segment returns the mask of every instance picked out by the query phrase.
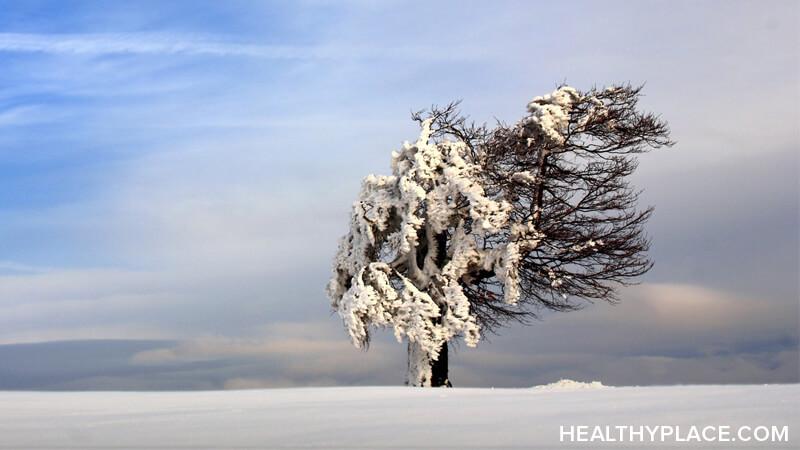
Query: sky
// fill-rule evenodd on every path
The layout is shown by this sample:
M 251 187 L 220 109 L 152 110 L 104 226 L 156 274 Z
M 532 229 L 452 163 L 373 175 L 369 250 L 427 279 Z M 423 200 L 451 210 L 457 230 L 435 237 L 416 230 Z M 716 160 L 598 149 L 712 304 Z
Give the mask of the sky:
M 110 2 L 0 1 L 0 389 L 225 389 L 302 386 L 402 384 L 406 348 L 381 332 L 367 353 L 352 347 L 324 292 L 339 237 L 347 231 L 350 206 L 365 175 L 389 172 L 390 152 L 419 134 L 410 112 L 461 98 L 463 111 L 478 122 L 517 121 L 529 100 L 566 83 L 580 89 L 619 83 L 645 84 L 641 107 L 668 120 L 676 146 L 643 155 L 633 181 L 643 192 L 640 202 L 657 208 L 647 227 L 655 267 L 635 286 L 621 290 L 621 304 L 594 303 L 577 312 L 546 314 L 529 326 L 509 326 L 474 349 L 458 346 L 450 357 L 452 382 L 457 386 L 525 387 L 567 378 L 617 385 L 798 382 L 798 258 L 800 109 L 800 5 L 790 1 L 492 2 L 242 1 Z

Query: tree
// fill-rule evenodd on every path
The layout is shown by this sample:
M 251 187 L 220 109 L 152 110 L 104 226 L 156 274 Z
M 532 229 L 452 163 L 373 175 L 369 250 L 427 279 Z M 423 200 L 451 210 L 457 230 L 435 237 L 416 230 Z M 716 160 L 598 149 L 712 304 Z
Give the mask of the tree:
M 617 287 L 633 283 L 653 265 L 645 254 L 650 244 L 642 228 L 654 209 L 636 209 L 638 194 L 627 180 L 637 167 L 636 155 L 654 148 L 672 145 L 667 124 L 655 115 L 636 110 L 641 88 L 622 85 L 582 92 L 565 85 L 528 103 L 527 115 L 514 125 L 498 123 L 494 129 L 468 122 L 457 110 L 457 103 L 413 115 L 422 128 L 418 141 L 392 153 L 392 176 L 367 175 L 352 210 L 349 233 L 342 238 L 327 291 L 355 346 L 366 349 L 372 327 L 392 327 L 398 341 L 408 340 L 408 384 L 416 386 L 449 386 L 447 361 L 449 341 L 462 336 L 467 346 L 476 346 L 484 333 L 511 321 L 525 323 L 543 310 L 570 311 L 594 300 L 617 301 Z

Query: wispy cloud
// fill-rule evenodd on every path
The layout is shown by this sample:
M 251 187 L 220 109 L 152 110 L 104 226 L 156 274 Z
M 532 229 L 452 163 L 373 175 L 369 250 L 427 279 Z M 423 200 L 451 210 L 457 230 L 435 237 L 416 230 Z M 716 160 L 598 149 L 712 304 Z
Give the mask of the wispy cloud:
M 258 45 L 231 42 L 200 36 L 140 33 L 86 34 L 38 34 L 0 33 L 0 50 L 10 52 L 33 52 L 79 54 L 108 54 L 121 53 L 144 54 L 201 54 L 223 56 L 247 56 L 283 59 L 308 58 L 320 56 L 313 48 L 273 45 Z
M 347 59 L 412 57 L 416 59 L 435 59 L 439 60 L 472 59 L 487 54 L 474 47 L 450 48 L 445 54 L 433 46 L 400 46 L 388 49 L 384 46 L 341 44 L 307 45 L 306 46 L 242 42 L 218 36 L 182 34 L 146 33 L 128 33 L 48 34 L 0 33 L 0 52 L 17 52 L 88 55 L 123 54 L 175 54 L 246 57 L 282 60 Z
M 52 112 L 44 110 L 38 105 L 26 105 L 24 106 L 14 107 L 3 110 L 0 110 L 0 127 L 10 127 L 26 125 L 45 122 L 53 118 L 54 114 Z
M 3 274 L 5 272 L 18 274 L 21 273 L 26 273 L 30 274 L 43 273 L 53 270 L 49 268 L 34 266 L 20 263 L 13 261 L 4 260 L 0 262 L 0 274 Z

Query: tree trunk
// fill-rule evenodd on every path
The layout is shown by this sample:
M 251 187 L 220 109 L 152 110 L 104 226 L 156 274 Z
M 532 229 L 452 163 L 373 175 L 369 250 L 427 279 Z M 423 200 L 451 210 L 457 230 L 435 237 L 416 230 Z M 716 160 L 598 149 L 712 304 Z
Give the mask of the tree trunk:
M 417 343 L 409 342 L 408 347 L 408 368 L 406 384 L 410 386 L 425 387 L 452 387 L 448 377 L 448 346 L 445 342 L 440 350 L 438 360 L 432 361 L 428 355 Z
M 406 384 L 410 386 L 429 387 L 452 387 L 448 377 L 448 345 L 445 341 L 439 351 L 437 360 L 431 360 L 430 356 L 414 342 L 408 342 L 408 364 Z M 435 235 L 431 235 L 432 231 L 429 225 L 418 230 L 417 234 L 420 245 L 412 251 L 415 259 L 411 262 L 424 269 L 426 265 L 426 260 L 430 252 L 435 252 L 434 262 L 439 272 L 443 269 L 447 261 L 447 246 L 448 236 L 446 232 L 441 232 Z M 437 324 L 441 323 L 446 307 L 444 301 L 438 301 L 442 316 L 433 320 Z
M 431 387 L 452 387 L 448 377 L 448 343 L 445 341 L 440 349 L 438 359 L 431 362 Z M 443 232 L 436 235 L 435 239 L 437 247 L 436 260 L 437 267 L 441 270 L 445 265 L 447 261 L 447 234 Z M 442 309 L 442 316 L 444 316 L 444 306 L 440 305 Z M 441 324 L 441 317 L 439 322 Z
M 440 350 L 438 360 L 432 361 L 431 370 L 431 387 L 452 387 L 452 386 L 448 378 L 448 345 L 446 341 Z

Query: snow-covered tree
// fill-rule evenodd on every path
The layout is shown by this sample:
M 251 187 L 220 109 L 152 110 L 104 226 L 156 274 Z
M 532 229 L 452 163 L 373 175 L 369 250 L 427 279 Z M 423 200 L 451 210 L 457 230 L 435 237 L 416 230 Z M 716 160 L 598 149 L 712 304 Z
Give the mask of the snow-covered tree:
M 327 291 L 334 309 L 339 313 L 355 346 L 363 348 L 369 343 L 371 327 L 392 328 L 398 341 L 408 340 L 408 384 L 416 386 L 449 386 L 447 363 L 448 342 L 461 336 L 469 347 L 476 346 L 483 335 L 510 320 L 524 322 L 543 309 L 567 311 L 579 308 L 584 302 L 599 299 L 615 302 L 616 286 L 628 284 L 652 266 L 645 253 L 649 245 L 642 228 L 653 209 L 636 209 L 637 192 L 626 182 L 637 166 L 636 155 L 653 148 L 671 144 L 667 125 L 656 116 L 636 110 L 641 88 L 624 85 L 581 92 L 566 85 L 529 103 L 526 116 L 513 125 L 498 124 L 493 129 L 468 123 L 453 104 L 413 116 L 422 125 L 419 139 L 392 153 L 392 175 L 367 175 L 352 210 L 349 233 L 342 238 Z

